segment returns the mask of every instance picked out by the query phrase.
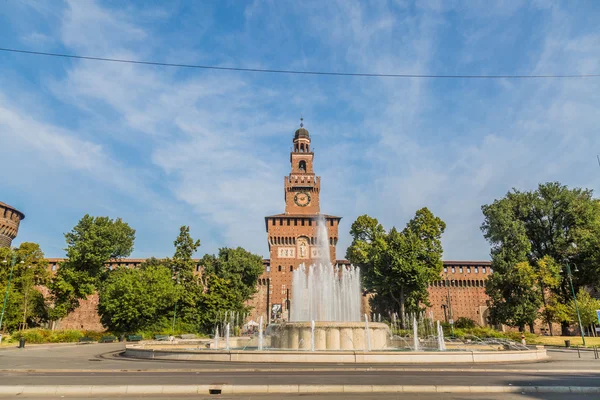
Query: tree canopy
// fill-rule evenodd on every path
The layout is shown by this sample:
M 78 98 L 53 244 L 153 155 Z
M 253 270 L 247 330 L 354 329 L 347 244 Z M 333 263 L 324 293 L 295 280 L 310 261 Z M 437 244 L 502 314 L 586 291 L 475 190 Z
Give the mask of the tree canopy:
M 353 238 L 352 244 L 347 250 L 346 256 L 349 261 L 360 267 L 364 286 L 377 297 L 393 300 L 391 302 L 372 300 L 382 310 L 384 304 L 389 303 L 387 313 L 398 312 L 404 326 L 404 317 L 406 312 L 420 310 L 421 306 L 429 304 L 427 288 L 431 282 L 438 279 L 443 267 L 441 237 L 447 225 L 425 207 L 416 212 L 414 218 L 409 221 L 403 230 L 399 231 L 394 227 L 387 233 L 377 219 L 365 215 L 359 216 L 352 226 L 350 232 Z
M 151 265 L 143 268 L 135 269 L 120 267 L 111 272 L 100 290 L 98 309 L 102 323 L 106 328 L 115 333 L 134 333 L 153 325 L 157 326 L 166 325 L 168 315 L 179 295 L 179 291 L 172 277 L 172 272 L 168 267 L 160 265 Z
M 135 230 L 119 218 L 114 220 L 107 217 L 94 217 L 86 214 L 70 232 L 65 234 L 67 258 L 60 266 L 50 285 L 53 303 L 50 313 L 52 319 L 62 318 L 79 306 L 79 299 L 86 299 L 88 295 L 92 294 L 109 275 L 105 264 L 110 260 L 118 260 L 132 254 L 135 237 Z
M 542 314 L 549 323 L 552 318 L 548 296 L 555 296 L 558 302 L 564 304 L 571 298 L 567 273 L 560 274 L 561 267 L 568 263 L 577 267 L 577 272 L 573 274 L 573 282 L 576 290 L 584 286 L 598 287 L 600 280 L 600 203 L 592 198 L 592 191 L 577 188 L 571 189 L 556 182 L 539 185 L 536 191 L 523 192 L 513 189 L 503 198 L 482 207 L 484 221 L 481 228 L 491 247 L 492 266 L 494 271 L 486 289 L 492 300 L 491 312 L 494 322 L 517 326 L 532 323 L 535 318 L 533 308 L 543 305 Z M 509 295 L 520 297 L 510 299 Z M 533 281 L 533 286 L 526 288 Z
M 11 263 L 14 257 L 16 262 L 13 271 L 2 328 L 14 330 L 20 327 L 28 327 L 37 326 L 48 319 L 46 304 L 42 293 L 35 287 L 39 285 L 45 285 L 49 279 L 48 264 L 39 245 L 31 242 L 23 242 L 17 249 L 0 248 L 0 292 L 4 298 L 10 275 Z
M 203 275 L 206 277 L 205 286 L 208 286 L 208 279 L 212 274 L 227 281 L 232 291 L 239 293 L 240 297 L 243 301 L 250 299 L 256 292 L 256 286 L 258 278 L 264 269 L 261 256 L 253 254 L 240 247 L 234 248 L 220 248 L 217 256 L 213 255 L 206 255 L 200 260 L 203 267 Z

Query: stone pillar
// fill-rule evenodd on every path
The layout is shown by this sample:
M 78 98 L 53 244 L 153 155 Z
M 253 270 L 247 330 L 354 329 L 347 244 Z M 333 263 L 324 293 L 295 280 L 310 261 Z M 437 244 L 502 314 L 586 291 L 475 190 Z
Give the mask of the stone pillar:
M 327 345 L 326 332 L 324 327 L 316 327 L 315 330 L 315 349 L 318 350 L 325 350 L 327 349 Z
M 287 327 L 285 330 L 285 335 L 286 335 L 288 339 L 287 344 L 287 348 L 297 350 L 299 347 L 299 329 L 301 328 L 295 327 Z
M 302 326 L 303 327 L 299 327 L 300 332 L 299 337 L 299 347 L 297 347 L 301 350 L 310 350 L 311 348 L 311 329 L 310 327 Z
M 364 328 L 353 328 L 353 346 L 354 350 L 359 351 L 366 349 L 366 342 L 367 338 L 365 337 L 365 333 L 366 333 Z
M 353 342 L 354 338 L 353 337 L 353 328 L 343 327 L 341 328 L 340 329 L 340 346 L 342 350 L 352 350 L 354 349 Z
M 326 327 L 326 348 L 329 350 L 340 350 L 340 330 L 336 328 L 331 328 L 327 329 Z

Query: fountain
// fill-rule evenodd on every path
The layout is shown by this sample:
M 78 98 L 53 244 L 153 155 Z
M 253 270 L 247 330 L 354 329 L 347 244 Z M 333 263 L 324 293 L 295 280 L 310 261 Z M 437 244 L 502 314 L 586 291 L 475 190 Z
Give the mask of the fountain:
M 203 346 L 190 348 L 191 342 L 176 343 L 135 344 L 126 346 L 126 356 L 142 358 L 210 361 L 255 362 L 398 363 L 455 363 L 529 361 L 541 360 L 547 357 L 544 349 L 528 350 L 513 343 L 494 339 L 459 342 L 445 342 L 442 327 L 438 320 L 434 329 L 434 317 L 432 313 L 418 312 L 400 317 L 395 313 L 389 316 L 390 327 L 383 321 L 380 313 L 369 314 L 362 312 L 365 321 L 361 321 L 361 285 L 359 268 L 331 265 L 327 230 L 324 219 L 320 218 L 317 225 L 318 229 L 315 264 L 308 266 L 302 265 L 293 272 L 293 286 L 291 309 L 292 321 L 276 324 L 269 324 L 264 331 L 262 315 L 259 321 L 258 338 L 230 338 L 230 326 L 238 326 L 240 315 L 237 311 L 225 311 L 223 319 L 219 314 L 215 328 L 213 351 L 202 350 Z M 219 332 L 224 332 L 225 344 L 220 348 Z M 406 329 L 412 320 L 412 335 L 407 334 Z
M 413 315 L 413 351 L 419 351 L 420 346 L 419 345 L 418 328 L 418 324 L 417 320 L 416 315 Z
M 317 263 L 307 267 L 303 264 L 293 272 L 292 281 L 291 321 L 278 325 L 275 330 L 279 333 L 272 339 L 271 346 L 275 348 L 302 350 L 362 350 L 366 348 L 381 349 L 386 347 L 389 327 L 384 323 L 372 321 L 367 330 L 361 319 L 361 289 L 360 272 L 357 267 L 335 266 L 331 264 L 327 228 L 322 215 L 317 221 Z
M 229 351 L 230 349 L 230 325 L 231 324 L 227 323 L 225 332 L 225 336 L 226 350 Z
M 214 341 L 214 349 L 218 349 L 219 347 L 219 327 L 217 326 L 215 330 Z
M 262 351 L 264 346 L 263 327 L 263 318 L 261 315 L 259 322 L 259 331 L 258 346 L 258 350 Z
M 443 330 L 439 320 L 437 322 L 437 330 L 438 350 L 440 351 L 445 351 L 446 349 Z

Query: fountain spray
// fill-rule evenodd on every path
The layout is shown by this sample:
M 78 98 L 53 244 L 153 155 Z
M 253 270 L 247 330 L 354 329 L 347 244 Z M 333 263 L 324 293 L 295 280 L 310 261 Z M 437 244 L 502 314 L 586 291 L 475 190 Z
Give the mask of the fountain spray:
M 226 328 L 225 334 L 226 344 L 226 350 L 229 351 L 230 349 L 230 323 L 227 323 Z
M 258 350 L 261 351 L 263 350 L 263 316 L 260 316 L 259 325 L 259 331 L 258 346 Z
M 419 345 L 418 330 L 418 326 L 417 321 L 416 314 L 413 314 L 413 351 L 419 351 Z
M 218 350 L 219 346 L 219 329 L 218 324 L 215 330 L 214 341 L 214 346 L 215 350 Z

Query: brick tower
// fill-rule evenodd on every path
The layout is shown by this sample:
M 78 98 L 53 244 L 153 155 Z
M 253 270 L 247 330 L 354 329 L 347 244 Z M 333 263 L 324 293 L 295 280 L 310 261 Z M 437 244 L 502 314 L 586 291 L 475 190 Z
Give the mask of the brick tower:
M 311 150 L 311 141 L 309 133 L 301 123 L 300 128 L 295 131 L 292 150 L 290 154 L 291 170 L 290 174 L 284 178 L 285 213 L 265 217 L 270 256 L 270 265 L 259 281 L 263 284 L 268 283 L 268 299 L 263 304 L 270 312 L 269 319 L 287 319 L 289 302 L 292 294 L 292 272 L 302 264 L 310 265 L 316 262 L 321 256 L 317 247 L 317 219 L 324 218 L 328 234 L 330 258 L 335 264 L 336 256 L 335 246 L 338 240 L 338 228 L 341 217 L 320 214 L 320 177 L 316 176 L 313 168 L 314 154 Z M 258 304 L 259 312 L 262 307 Z
M 0 202 L 0 247 L 10 247 L 12 241 L 17 235 L 20 223 L 25 217 L 23 213 L 12 207 L 4 203 Z

